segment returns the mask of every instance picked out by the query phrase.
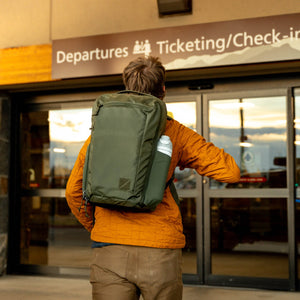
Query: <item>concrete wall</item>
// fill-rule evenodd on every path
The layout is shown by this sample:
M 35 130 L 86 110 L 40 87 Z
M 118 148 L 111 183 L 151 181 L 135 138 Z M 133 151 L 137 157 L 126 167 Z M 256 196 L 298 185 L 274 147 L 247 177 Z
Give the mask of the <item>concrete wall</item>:
M 53 39 L 61 39 L 75 37 L 106 34 L 147 29 L 214 22 L 294 13 L 300 13 L 300 0 L 294 0 L 251 0 L 193 0 L 193 13 L 189 15 L 181 15 L 159 18 L 156 0 L 50 0 L 1 0 L 0 23 L 0 49 L 33 45 L 50 44 Z

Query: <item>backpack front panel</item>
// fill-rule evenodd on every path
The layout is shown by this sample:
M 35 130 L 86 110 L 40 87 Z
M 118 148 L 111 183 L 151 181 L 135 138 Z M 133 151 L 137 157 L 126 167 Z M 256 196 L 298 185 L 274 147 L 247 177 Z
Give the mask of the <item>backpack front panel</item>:
M 166 112 L 161 109 L 161 105 L 153 102 L 153 96 L 143 98 L 141 102 L 141 97 L 136 95 L 122 95 L 123 97 L 100 98 L 97 109 L 97 114 L 93 112 L 92 128 L 92 132 L 88 165 L 86 191 L 91 203 L 102 206 L 111 206 L 118 205 L 126 207 L 144 207 L 143 203 L 145 188 L 151 167 L 151 163 L 155 152 L 157 141 L 160 135 L 162 115 Z

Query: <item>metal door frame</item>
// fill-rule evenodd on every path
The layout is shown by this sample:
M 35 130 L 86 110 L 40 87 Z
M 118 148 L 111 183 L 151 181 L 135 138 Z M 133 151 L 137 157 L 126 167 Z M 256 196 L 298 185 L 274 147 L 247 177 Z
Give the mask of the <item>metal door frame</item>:
M 203 208 L 202 193 L 203 195 L 202 186 L 202 177 L 197 174 L 196 179 L 196 189 L 192 190 L 177 190 L 179 197 L 194 197 L 196 200 L 196 236 L 197 270 L 197 274 L 183 274 L 183 280 L 184 284 L 204 284 L 203 262 L 203 253 L 203 242 L 204 238 L 203 233 Z M 191 95 L 187 94 L 183 94 L 179 96 L 167 96 L 164 101 L 167 103 L 174 103 L 195 102 L 196 106 L 196 128 L 197 132 L 201 135 L 203 134 L 202 121 L 202 94 L 196 93 Z
M 22 112 L 35 111 L 42 111 L 53 109 L 69 109 L 91 107 L 96 96 L 101 93 L 79 93 L 77 94 L 62 94 L 31 97 L 26 98 L 22 94 L 14 97 L 12 107 L 13 107 L 12 126 L 12 140 L 16 141 L 16 147 L 11 147 L 11 171 L 10 176 L 12 184 L 10 186 L 10 221 L 8 251 L 8 265 L 7 272 L 10 274 L 18 273 L 25 274 L 36 274 L 62 276 L 89 277 L 89 269 L 75 268 L 57 266 L 20 264 L 20 247 L 19 243 L 20 239 L 21 197 L 26 196 L 54 197 L 61 198 L 65 198 L 65 189 L 58 188 L 54 189 L 21 190 L 20 169 L 20 156 L 21 146 L 19 142 L 20 138 L 20 116 Z
M 286 142 L 287 152 L 287 187 L 278 189 L 241 189 L 209 190 L 208 184 L 203 187 L 204 194 L 204 262 L 204 280 L 205 284 L 214 285 L 222 285 L 238 287 L 265 288 L 296 291 L 296 279 L 297 275 L 296 271 L 297 259 L 296 261 L 295 226 L 295 207 L 294 182 L 295 178 L 294 173 L 294 130 L 293 126 L 294 114 L 292 96 L 290 88 L 273 88 L 275 89 L 253 90 L 253 89 L 229 92 L 212 93 L 203 95 L 203 121 L 204 137 L 209 141 L 209 129 L 208 125 L 209 103 L 210 100 L 220 100 L 241 98 L 282 96 L 286 97 L 287 140 Z M 211 260 L 210 237 L 210 197 L 228 197 L 232 198 L 251 197 L 255 197 L 265 198 L 269 197 L 276 198 L 287 198 L 287 215 L 288 239 L 289 251 L 288 255 L 289 263 L 289 279 L 263 278 L 217 275 L 211 274 Z

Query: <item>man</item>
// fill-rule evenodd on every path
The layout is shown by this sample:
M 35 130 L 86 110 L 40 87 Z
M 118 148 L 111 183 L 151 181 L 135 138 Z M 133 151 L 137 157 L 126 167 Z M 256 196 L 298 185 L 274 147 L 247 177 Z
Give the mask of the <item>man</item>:
M 176 300 L 182 299 L 182 291 L 181 250 L 185 245 L 185 240 L 181 216 L 179 208 L 172 196 L 170 189 L 166 189 L 163 200 L 154 211 L 145 213 L 125 212 L 96 207 L 94 212 L 95 222 L 93 226 L 93 218 L 88 217 L 84 209 L 78 210 L 82 202 L 82 176 L 86 150 L 90 141 L 90 137 L 81 149 L 67 184 L 66 197 L 71 210 L 84 227 L 91 232 L 91 238 L 93 242 L 93 254 L 90 280 L 92 285 L 93 299 L 122 300 L 128 300 L 139 299 L 141 293 L 145 300 Z M 203 137 L 174 120 L 168 120 L 164 134 L 170 137 L 173 145 L 173 152 L 167 180 L 171 178 L 176 166 L 182 168 L 194 168 L 200 175 L 210 177 L 218 181 L 231 183 L 239 181 L 240 171 L 233 158 L 211 143 L 207 143 Z M 139 58 L 132 62 L 124 69 L 123 80 L 127 90 L 132 90 L 151 94 L 163 100 L 165 93 L 165 70 L 158 58 L 150 57 L 146 58 Z M 88 216 L 92 215 L 92 207 L 87 206 Z

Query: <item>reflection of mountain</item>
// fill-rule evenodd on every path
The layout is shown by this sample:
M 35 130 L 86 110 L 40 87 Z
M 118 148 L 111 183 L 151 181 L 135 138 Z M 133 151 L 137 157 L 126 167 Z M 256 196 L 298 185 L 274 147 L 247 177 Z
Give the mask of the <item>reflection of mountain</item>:
M 245 132 L 250 135 L 259 134 L 263 135 L 264 134 L 277 134 L 279 135 L 286 134 L 286 128 L 262 127 L 264 128 L 245 128 Z M 240 128 L 225 128 L 215 127 L 211 127 L 210 130 L 210 132 L 212 132 L 218 135 L 235 136 L 239 135 L 240 133 Z
M 290 41 L 289 39 L 285 39 L 278 43 L 270 45 L 266 45 L 253 47 L 248 47 L 242 50 L 227 53 L 212 55 L 204 55 L 192 56 L 186 59 L 176 59 L 172 62 L 165 65 L 166 69 L 171 70 L 169 69 L 189 68 L 202 67 L 224 65 L 238 64 L 247 63 L 259 62 L 284 60 L 291 59 L 300 59 L 300 40 Z
M 255 163 L 251 167 L 248 163 L 247 168 L 249 172 L 256 168 L 262 171 L 269 172 L 269 170 L 276 168 L 274 161 L 276 157 L 285 157 L 287 152 L 286 143 L 286 128 L 280 128 L 267 127 L 261 128 L 245 128 L 244 134 L 248 138 L 247 142 L 251 143 L 251 147 L 246 147 L 244 148 L 240 146 L 240 128 L 228 128 L 212 127 L 210 130 L 210 141 L 214 143 L 218 147 L 222 148 L 227 152 L 231 154 L 239 165 L 241 168 L 241 157 L 242 149 L 253 154 L 255 159 Z

